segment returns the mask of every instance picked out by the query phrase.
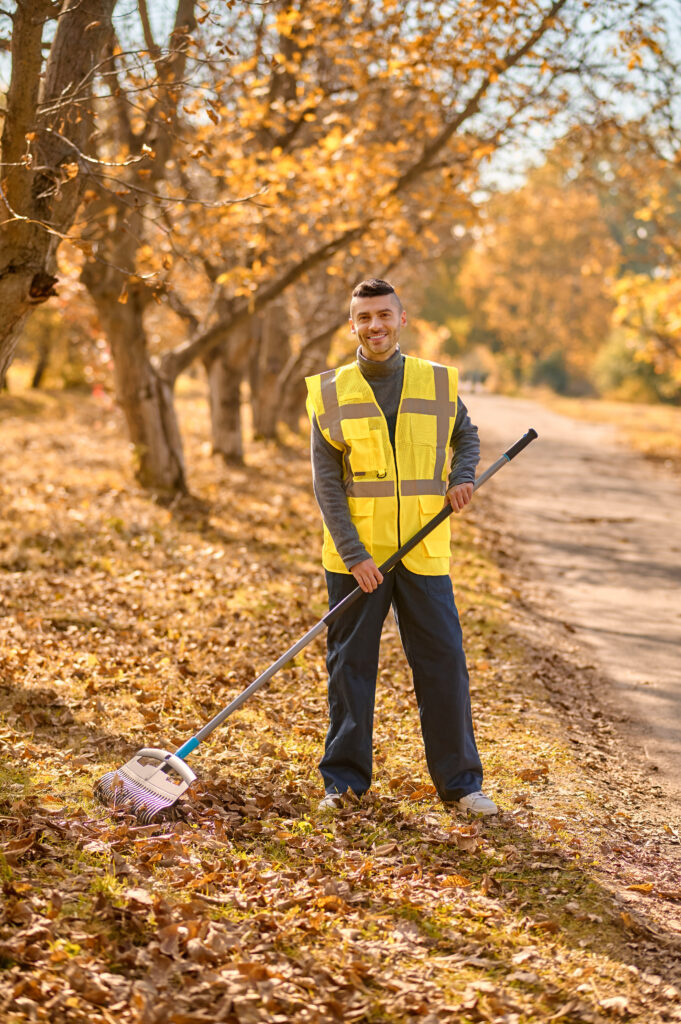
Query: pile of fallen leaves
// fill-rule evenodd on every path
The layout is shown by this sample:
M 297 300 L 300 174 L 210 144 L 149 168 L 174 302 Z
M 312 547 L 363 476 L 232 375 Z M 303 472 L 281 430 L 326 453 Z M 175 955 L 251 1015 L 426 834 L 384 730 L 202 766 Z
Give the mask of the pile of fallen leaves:
M 190 761 L 200 780 L 180 803 L 178 820 L 144 827 L 124 812 L 109 813 L 91 797 L 95 781 L 145 745 L 173 748 L 190 736 L 324 614 L 325 596 L 318 560 L 320 533 L 303 440 L 285 446 L 251 445 L 245 468 L 225 468 L 211 458 L 204 402 L 187 391 L 181 401 L 193 495 L 164 508 L 133 484 L 118 414 L 102 399 L 0 399 L 4 448 L 0 525 L 0 826 L 3 905 L 0 923 L 0 1019 L 11 1024 L 26 1021 L 162 1024 L 281 1022 L 576 1022 L 681 1020 L 681 880 L 678 818 L 650 810 L 650 782 L 621 747 L 615 729 L 596 703 L 597 672 L 549 619 L 539 633 L 526 586 L 521 591 L 494 515 L 493 484 L 456 523 L 453 572 L 469 657 L 476 728 L 489 790 L 504 809 L 497 819 L 474 822 L 439 805 L 427 775 L 409 676 L 392 618 L 385 625 L 376 715 L 374 788 L 335 816 L 316 810 L 322 791 L 317 769 L 326 726 L 324 640 L 315 641 L 198 750 Z

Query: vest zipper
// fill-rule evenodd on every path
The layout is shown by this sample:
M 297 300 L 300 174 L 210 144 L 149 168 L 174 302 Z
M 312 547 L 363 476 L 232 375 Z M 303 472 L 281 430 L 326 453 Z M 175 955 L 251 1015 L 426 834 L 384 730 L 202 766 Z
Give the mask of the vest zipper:
M 400 512 L 399 478 L 398 474 L 397 463 L 396 448 L 391 444 L 391 448 L 394 470 L 397 518 L 397 548 L 401 547 Z M 374 402 L 384 422 L 386 433 L 390 443 L 390 435 L 387 422 L 387 418 L 382 408 L 376 400 L 374 395 Z M 402 400 L 402 393 L 401 391 L 395 428 L 395 446 L 397 439 L 397 418 L 399 418 L 399 410 Z
M 397 547 L 401 547 L 401 528 L 400 524 L 401 516 L 399 477 L 396 451 L 398 427 L 403 396 L 406 381 L 407 365 L 405 360 L 402 387 L 398 404 L 395 428 L 395 444 L 391 445 L 393 462 L 395 473 L 396 503 L 397 515 Z M 384 422 L 386 432 L 390 442 L 390 437 L 386 415 L 378 402 L 371 386 L 367 380 L 363 378 L 371 394 L 373 402 L 378 410 Z
M 402 546 L 401 533 L 401 515 L 400 492 L 400 482 L 397 455 L 397 448 L 398 432 L 400 417 L 400 412 L 403 399 L 403 394 L 406 382 L 407 370 L 407 363 L 405 359 L 404 365 L 402 389 L 401 389 L 396 418 L 395 427 L 395 442 L 393 448 L 393 458 L 395 469 L 396 502 L 397 512 L 397 535 L 398 547 Z

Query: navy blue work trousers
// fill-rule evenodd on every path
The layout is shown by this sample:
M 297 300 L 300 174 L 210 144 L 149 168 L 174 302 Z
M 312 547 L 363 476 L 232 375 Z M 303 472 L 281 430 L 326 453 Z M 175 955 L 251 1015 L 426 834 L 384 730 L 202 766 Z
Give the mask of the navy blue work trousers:
M 405 653 L 411 669 L 429 772 L 441 800 L 453 801 L 481 788 L 482 768 L 475 741 L 471 713 L 468 675 L 459 620 L 449 575 L 427 576 L 414 574 L 398 563 L 374 592 L 364 596 L 328 626 L 327 645 L 328 690 L 330 723 L 320 767 L 327 793 L 351 790 L 359 795 L 369 790 L 372 774 L 372 740 L 375 694 L 382 626 L 392 603 Z M 325 572 L 331 609 L 357 585 L 352 575 Z

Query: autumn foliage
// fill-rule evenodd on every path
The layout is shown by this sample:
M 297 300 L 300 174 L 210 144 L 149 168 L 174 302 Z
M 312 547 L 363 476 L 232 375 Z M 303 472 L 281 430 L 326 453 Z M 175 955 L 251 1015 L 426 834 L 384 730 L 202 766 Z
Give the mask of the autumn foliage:
M 457 291 L 470 299 L 466 344 L 483 339 L 524 380 L 542 360 L 584 377 L 591 354 L 618 321 L 634 356 L 675 380 L 673 126 L 665 118 L 674 59 L 664 42 L 665 5 L 562 0 L 550 2 L 361 4 L 345 0 L 259 4 L 181 1 L 164 14 L 142 0 L 130 11 L 105 0 L 65 3 L 33 5 L 18 0 L 0 15 L 12 30 L 12 66 L 3 136 L 5 222 L 0 227 L 0 288 L 5 288 L 1 373 L 10 362 L 24 322 L 63 277 L 81 277 L 113 359 L 111 387 L 123 411 L 139 480 L 146 486 L 171 495 L 186 489 L 187 471 L 173 393 L 178 376 L 203 363 L 214 451 L 228 461 L 242 460 L 244 421 L 261 437 L 299 427 L 303 375 L 323 369 L 343 320 L 350 286 L 367 273 L 390 275 L 417 313 L 435 260 L 446 260 L 456 268 Z M 618 296 L 645 290 L 635 275 L 622 282 L 622 239 L 612 221 L 613 198 L 592 189 L 587 177 L 600 174 L 595 152 L 609 150 L 617 189 L 663 241 L 669 297 L 634 303 Z M 509 195 L 504 168 L 526 171 L 526 140 L 534 140 L 533 160 L 576 137 L 562 177 L 554 168 L 535 171 Z M 77 79 L 65 84 L 61 52 L 83 17 Z M 623 98 L 646 117 L 624 117 Z M 643 271 L 660 282 L 659 263 Z

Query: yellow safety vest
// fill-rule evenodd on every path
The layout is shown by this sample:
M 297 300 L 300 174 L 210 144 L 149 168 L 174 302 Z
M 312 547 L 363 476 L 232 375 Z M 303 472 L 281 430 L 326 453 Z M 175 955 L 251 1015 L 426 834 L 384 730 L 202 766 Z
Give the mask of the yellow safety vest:
M 342 477 L 351 517 L 362 542 L 378 566 L 441 510 L 447 484 L 449 444 L 457 412 L 457 370 L 407 355 L 395 436 L 395 454 L 391 445 L 386 418 L 377 403 L 371 387 L 355 363 L 306 378 L 309 416 L 315 419 L 326 441 L 342 453 Z M 412 572 L 423 575 L 443 575 L 449 572 L 451 525 L 447 519 L 404 557 L 403 564 Z M 325 524 L 322 563 L 329 572 L 348 573 Z

